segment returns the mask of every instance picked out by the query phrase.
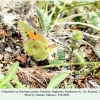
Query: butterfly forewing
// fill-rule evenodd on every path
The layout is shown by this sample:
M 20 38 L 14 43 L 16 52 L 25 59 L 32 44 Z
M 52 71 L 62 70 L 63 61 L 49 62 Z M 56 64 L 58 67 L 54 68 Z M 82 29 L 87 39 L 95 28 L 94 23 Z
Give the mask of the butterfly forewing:
M 43 42 L 47 43 L 47 41 L 45 37 L 37 31 L 29 26 L 25 23 L 23 21 L 19 21 L 18 23 L 20 31 L 21 32 L 24 39 L 27 40 L 29 36 L 29 39 L 39 40 Z

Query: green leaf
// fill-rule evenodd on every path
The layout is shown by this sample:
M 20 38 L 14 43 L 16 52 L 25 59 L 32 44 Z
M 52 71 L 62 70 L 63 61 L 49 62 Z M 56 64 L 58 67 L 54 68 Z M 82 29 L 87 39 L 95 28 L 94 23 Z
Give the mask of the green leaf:
M 75 50 L 74 50 L 73 54 L 75 57 L 76 63 L 83 63 L 81 64 L 84 68 L 85 65 L 85 62 L 84 55 L 81 53 Z
M 63 50 L 59 48 L 57 50 L 57 55 L 59 60 L 65 60 L 65 54 Z
M 67 76 L 68 78 L 69 73 L 65 72 L 62 72 L 58 74 L 53 77 L 49 83 L 47 87 L 48 88 L 54 88 L 58 86 Z
M 87 23 L 89 23 L 99 28 L 100 28 L 100 19 L 96 12 L 92 11 L 93 12 L 89 12 L 87 20 Z
M 0 88 L 13 88 L 12 84 L 9 82 L 4 85 L 5 86 L 0 86 Z M 2 74 L 0 74 L 0 83 L 1 83 L 5 76 Z
M 73 54 L 74 54 L 76 62 L 77 63 L 83 63 L 79 65 L 84 68 L 84 74 L 82 73 L 84 75 L 86 75 L 86 66 L 84 56 L 83 54 L 75 50 L 74 50 Z
M 13 77 L 16 73 L 18 69 L 19 65 L 19 62 L 17 62 L 13 63 L 13 65 L 11 67 L 11 68 L 7 74 L 3 79 L 1 83 L 0 82 L 0 87 L 8 83 Z
M 83 39 L 83 33 L 80 31 L 73 31 L 72 36 L 72 40 L 75 41 L 79 41 Z
M 47 31 L 50 25 L 52 20 L 51 21 L 51 17 L 47 16 L 48 15 L 44 12 L 45 11 L 38 8 L 36 9 L 37 13 L 37 14 L 39 18 L 40 24 L 43 30 L 43 31 Z

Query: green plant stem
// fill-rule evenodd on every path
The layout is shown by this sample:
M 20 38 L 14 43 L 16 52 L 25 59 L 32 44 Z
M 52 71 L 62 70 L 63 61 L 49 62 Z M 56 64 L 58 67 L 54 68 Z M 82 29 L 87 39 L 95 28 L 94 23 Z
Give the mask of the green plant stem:
M 67 7 L 61 11 L 58 12 L 58 14 L 66 10 L 67 8 L 70 9 L 77 7 L 82 6 L 88 5 L 100 2 L 100 1 L 94 1 L 94 2 L 82 4 L 76 5 L 71 7 Z
M 100 63 L 98 63 L 98 64 L 92 67 L 87 73 L 88 75 L 92 70 L 93 72 L 93 77 L 95 74 L 95 69 L 99 67 L 97 66 L 100 66 Z
M 100 62 L 86 62 L 82 63 L 64 63 L 58 64 L 54 64 L 48 65 L 43 67 L 46 68 L 51 68 L 56 67 L 64 66 L 68 67 L 66 66 L 76 65 L 87 64 L 85 65 L 90 64 L 100 64 Z
M 67 2 L 63 4 L 65 5 L 62 6 L 62 10 L 61 8 L 60 11 L 57 13 L 60 14 L 58 13 L 64 10 L 63 8 L 66 6 Z
M 39 8 L 42 9 L 42 1 L 39 1 Z
M 50 17 L 51 19 L 55 11 L 57 6 L 54 6 L 54 7 L 50 15 Z
M 45 11 L 48 17 L 48 9 L 49 1 L 47 1 L 46 6 L 46 10 Z

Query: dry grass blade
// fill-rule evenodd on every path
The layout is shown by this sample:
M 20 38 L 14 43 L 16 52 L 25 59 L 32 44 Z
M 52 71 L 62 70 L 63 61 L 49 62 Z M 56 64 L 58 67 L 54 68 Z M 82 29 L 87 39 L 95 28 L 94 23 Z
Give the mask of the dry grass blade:
M 19 79 L 24 85 L 28 85 L 32 88 L 38 88 L 43 87 L 41 88 L 46 88 L 46 87 L 48 83 L 47 81 L 49 81 L 53 75 L 52 75 L 46 71 L 40 68 L 27 68 L 25 69 L 19 68 L 19 70 L 17 74 L 19 78 Z

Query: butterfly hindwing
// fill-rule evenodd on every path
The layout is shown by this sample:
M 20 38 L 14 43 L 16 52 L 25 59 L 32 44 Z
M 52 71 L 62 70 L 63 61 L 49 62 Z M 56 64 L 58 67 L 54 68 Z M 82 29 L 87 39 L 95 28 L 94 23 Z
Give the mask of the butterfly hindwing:
M 38 40 L 34 40 L 30 39 L 30 40 L 25 41 L 24 45 L 24 49 L 27 51 L 28 55 L 33 56 L 34 59 L 38 61 L 46 59 L 48 55 L 48 53 L 46 49 L 47 49 L 44 43 L 45 42 L 41 42 Z

